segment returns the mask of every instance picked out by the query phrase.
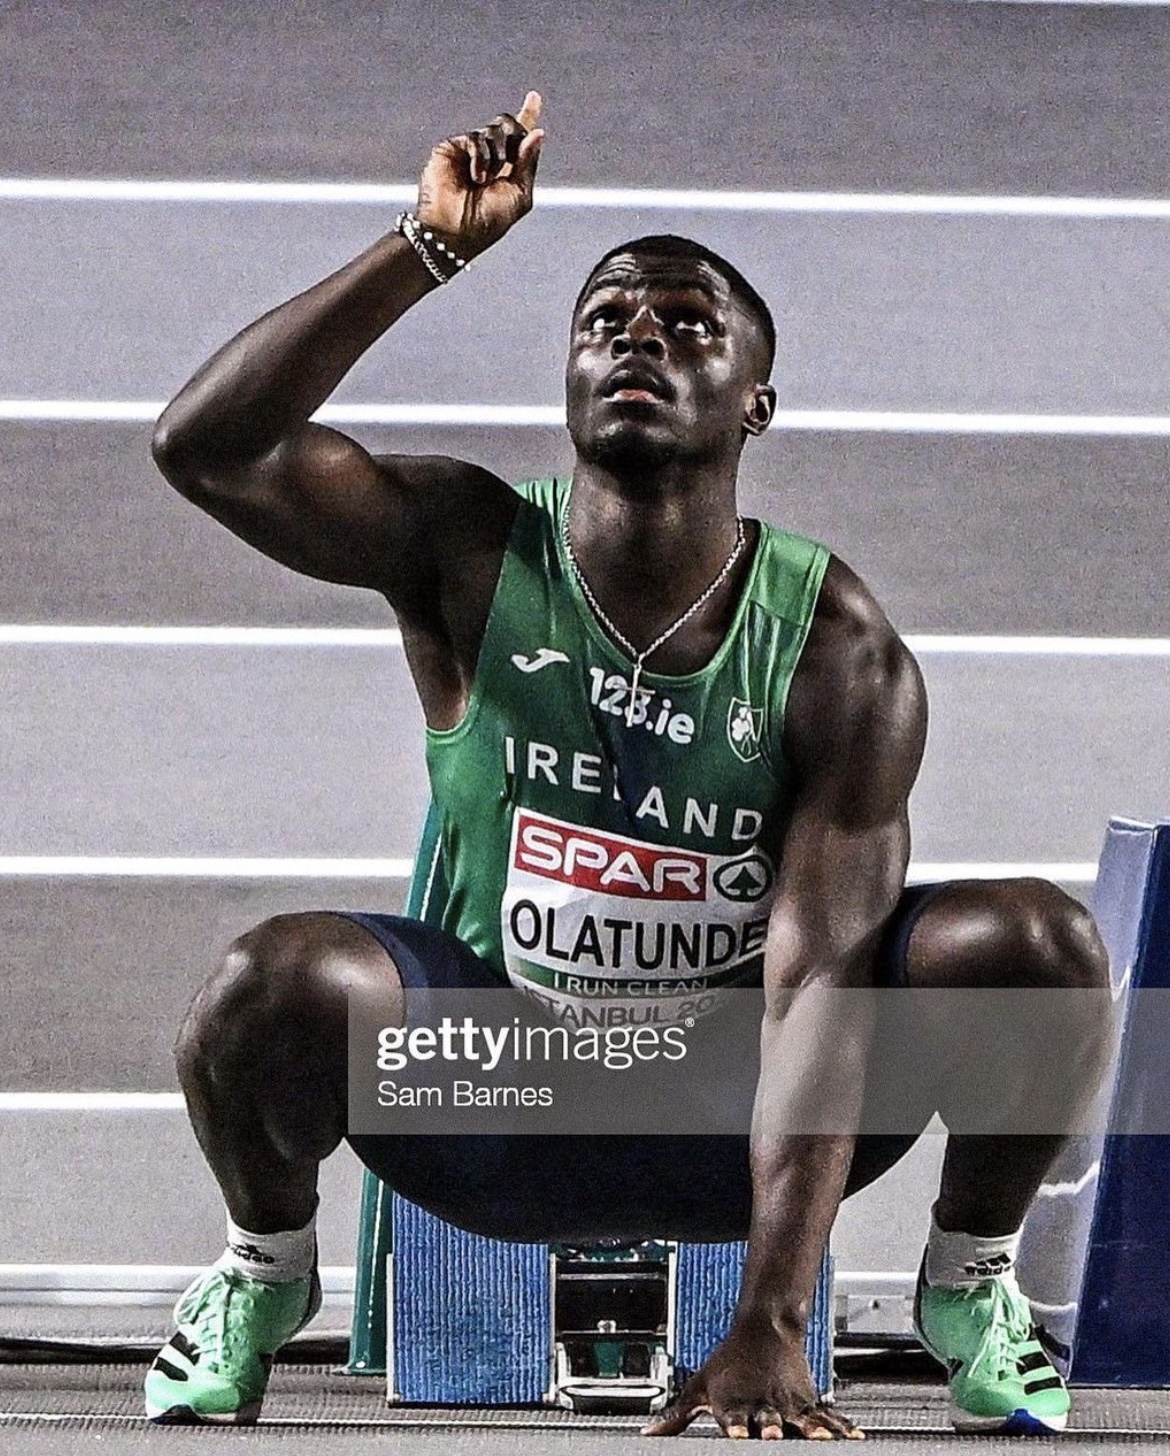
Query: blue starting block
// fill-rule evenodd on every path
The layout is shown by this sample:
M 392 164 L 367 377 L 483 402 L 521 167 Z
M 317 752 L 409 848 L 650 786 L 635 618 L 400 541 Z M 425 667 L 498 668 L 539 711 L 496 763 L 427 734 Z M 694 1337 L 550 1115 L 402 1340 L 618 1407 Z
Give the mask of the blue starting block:
M 1071 1140 L 1050 1172 L 1028 1217 L 1020 1258 L 1021 1283 L 1032 1300 L 1037 1318 L 1074 1385 L 1165 1388 L 1170 1381 L 1170 1138 L 1131 1130 L 1152 1125 L 1150 1113 L 1161 1108 L 1163 1125 L 1170 1129 L 1170 1046 L 1150 1046 L 1164 1028 L 1163 1015 L 1149 1016 L 1153 1003 L 1131 993 L 1170 990 L 1170 823 L 1144 824 L 1114 818 L 1109 824 L 1092 907 L 1109 952 L 1115 998 L 1126 997 L 1118 1056 L 1100 1104 L 1099 1133 Z
M 400 1198 L 367 1170 L 363 1189 L 349 1372 L 386 1375 L 389 1400 L 416 1404 L 509 1405 L 551 1404 L 584 1412 L 651 1412 L 662 1408 L 688 1374 L 699 1367 L 727 1330 L 738 1294 L 745 1244 L 690 1244 L 651 1239 L 637 1245 L 600 1244 L 584 1248 L 499 1241 L 467 1233 Z M 832 1267 L 826 1254 L 808 1327 L 807 1346 L 816 1387 L 823 1396 L 831 1393 Z

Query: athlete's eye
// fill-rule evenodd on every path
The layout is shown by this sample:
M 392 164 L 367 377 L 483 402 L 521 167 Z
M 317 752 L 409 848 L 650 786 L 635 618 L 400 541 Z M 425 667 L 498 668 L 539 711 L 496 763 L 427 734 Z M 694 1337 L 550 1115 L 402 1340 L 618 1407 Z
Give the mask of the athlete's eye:
M 586 317 L 584 324 L 586 332 L 593 333 L 600 333 L 607 332 L 618 326 L 618 317 L 617 310 L 612 307 L 606 306 L 595 310 Z
M 714 330 L 709 320 L 701 314 L 695 313 L 681 313 L 674 319 L 674 329 L 676 333 L 699 339 L 706 339 L 714 337 Z

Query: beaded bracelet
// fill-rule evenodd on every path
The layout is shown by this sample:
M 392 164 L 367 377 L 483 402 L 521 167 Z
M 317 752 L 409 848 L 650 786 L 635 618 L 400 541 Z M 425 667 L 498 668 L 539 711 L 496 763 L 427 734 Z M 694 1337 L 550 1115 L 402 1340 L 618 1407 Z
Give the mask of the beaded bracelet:
M 460 258 L 437 237 L 430 229 L 423 229 L 417 216 L 405 211 L 397 219 L 394 231 L 406 238 L 430 274 L 440 285 L 449 282 L 461 271 L 465 271 L 472 266 L 471 262 Z M 441 266 L 431 250 L 431 245 L 455 266 L 452 272 L 448 272 Z

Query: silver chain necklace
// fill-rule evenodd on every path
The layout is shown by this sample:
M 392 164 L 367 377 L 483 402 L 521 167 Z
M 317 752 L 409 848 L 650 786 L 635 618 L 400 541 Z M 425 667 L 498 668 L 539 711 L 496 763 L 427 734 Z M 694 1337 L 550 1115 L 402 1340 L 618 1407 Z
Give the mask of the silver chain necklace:
M 568 507 L 566 503 L 561 522 L 561 535 L 566 555 L 578 585 L 591 609 L 607 631 L 633 660 L 633 670 L 626 716 L 626 727 L 633 727 L 640 680 L 645 661 L 693 617 L 726 580 L 744 547 L 746 537 L 742 516 L 736 515 L 736 538 L 731 552 L 716 576 L 687 609 L 648 646 L 640 652 L 612 622 L 599 604 L 577 560 L 569 534 Z

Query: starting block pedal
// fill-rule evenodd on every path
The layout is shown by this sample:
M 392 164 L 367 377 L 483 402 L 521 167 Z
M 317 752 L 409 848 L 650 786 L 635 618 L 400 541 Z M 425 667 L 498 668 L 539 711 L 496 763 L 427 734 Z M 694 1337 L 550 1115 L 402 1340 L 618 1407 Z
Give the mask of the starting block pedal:
M 549 1248 L 552 1367 L 547 1402 L 579 1413 L 656 1412 L 666 1406 L 675 1380 L 671 1352 L 675 1347 L 675 1297 L 677 1274 L 677 1244 L 649 1241 L 630 1246 L 606 1244 L 579 1250 L 555 1244 Z
M 504 1242 L 464 1232 L 399 1197 L 367 1171 L 360 1220 L 356 1293 L 349 1370 L 356 1374 L 386 1374 L 388 1400 L 413 1404 L 552 1405 L 582 1413 L 652 1413 L 666 1405 L 689 1374 L 700 1366 L 727 1330 L 736 1302 L 745 1249 L 742 1243 L 692 1244 L 652 1239 L 634 1244 L 602 1242 L 584 1247 Z M 832 1393 L 832 1293 L 830 1260 L 825 1256 L 809 1321 L 807 1347 L 814 1380 L 822 1397 Z

